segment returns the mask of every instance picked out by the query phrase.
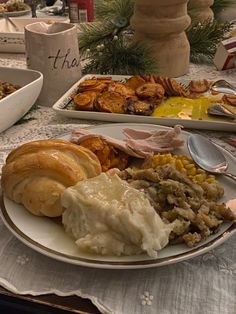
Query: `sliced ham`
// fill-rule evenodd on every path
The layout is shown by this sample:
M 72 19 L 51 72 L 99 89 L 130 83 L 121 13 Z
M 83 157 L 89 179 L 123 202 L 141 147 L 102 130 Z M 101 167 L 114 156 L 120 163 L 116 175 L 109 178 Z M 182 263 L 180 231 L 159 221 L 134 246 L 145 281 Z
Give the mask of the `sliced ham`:
M 176 148 L 180 147 L 184 144 L 184 140 L 179 137 L 181 133 L 181 127 L 177 125 L 175 127 L 170 129 L 164 130 L 153 130 L 149 131 L 145 130 L 140 130 L 129 128 L 123 128 L 124 139 L 122 140 L 115 139 L 111 137 L 94 133 L 86 129 L 76 129 L 72 134 L 71 141 L 78 144 L 82 143 L 85 140 L 92 137 L 98 137 L 103 139 L 118 149 L 128 154 L 128 155 L 140 158 L 145 158 L 149 157 L 155 153 L 164 152 L 171 152 Z
M 174 150 L 175 148 L 180 147 L 184 144 L 184 140 L 177 137 L 181 134 L 181 127 L 177 125 L 174 128 L 167 130 L 142 131 L 129 128 L 124 128 L 123 132 L 125 136 L 125 139 L 127 146 L 137 152 L 141 151 L 153 153 L 160 152 L 169 152 Z

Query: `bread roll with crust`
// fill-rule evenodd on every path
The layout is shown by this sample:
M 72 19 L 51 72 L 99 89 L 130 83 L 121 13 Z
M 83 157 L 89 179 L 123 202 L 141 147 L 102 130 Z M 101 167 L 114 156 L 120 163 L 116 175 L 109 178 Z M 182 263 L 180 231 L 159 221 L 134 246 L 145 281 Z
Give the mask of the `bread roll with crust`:
M 24 144 L 11 152 L 8 156 L 2 170 L 2 176 L 1 183 L 3 191 L 7 197 L 17 203 L 22 204 L 32 213 L 39 216 L 59 217 L 63 211 L 60 201 L 61 194 L 67 187 L 75 185 L 79 181 L 99 175 L 101 172 L 101 166 L 99 161 L 95 154 L 88 149 L 63 140 L 40 140 Z

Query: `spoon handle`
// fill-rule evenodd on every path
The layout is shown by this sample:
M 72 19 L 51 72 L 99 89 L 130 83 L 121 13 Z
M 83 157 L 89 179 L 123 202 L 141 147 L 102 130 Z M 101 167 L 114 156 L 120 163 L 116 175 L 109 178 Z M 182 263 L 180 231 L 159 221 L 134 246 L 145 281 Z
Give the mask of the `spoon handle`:
M 236 181 L 236 175 L 234 175 L 230 173 L 226 172 L 222 172 L 222 175 L 223 173 L 226 177 L 227 176 L 232 179 Z

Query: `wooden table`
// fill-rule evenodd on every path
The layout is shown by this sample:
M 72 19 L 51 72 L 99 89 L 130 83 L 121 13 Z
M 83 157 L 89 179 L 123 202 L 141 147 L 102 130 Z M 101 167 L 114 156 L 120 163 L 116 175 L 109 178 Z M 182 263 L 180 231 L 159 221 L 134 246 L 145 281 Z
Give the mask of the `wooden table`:
M 39 296 L 35 297 L 30 295 L 17 295 L 10 292 L 1 287 L 0 288 L 0 313 L 23 314 L 61 314 L 77 313 L 84 314 L 100 314 L 101 312 L 94 306 L 90 300 L 81 298 L 76 296 L 60 297 L 52 294 L 48 295 Z

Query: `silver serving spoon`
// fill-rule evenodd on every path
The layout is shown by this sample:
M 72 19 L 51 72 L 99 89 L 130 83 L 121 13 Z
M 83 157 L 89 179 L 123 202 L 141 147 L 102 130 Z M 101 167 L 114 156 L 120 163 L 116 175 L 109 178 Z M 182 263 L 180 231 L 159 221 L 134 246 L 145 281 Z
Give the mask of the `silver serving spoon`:
M 216 103 L 207 108 L 207 112 L 209 115 L 225 117 L 232 119 L 236 119 L 236 114 L 230 111 L 222 105 L 218 103 Z
M 219 148 L 210 141 L 204 137 L 197 134 L 193 134 L 188 137 L 187 144 L 189 152 L 194 161 L 203 169 L 211 173 L 220 174 L 227 176 L 236 181 L 236 175 L 226 172 L 228 167 L 228 163 L 225 157 Z
M 210 89 L 215 92 L 219 93 L 235 95 L 236 97 L 236 87 L 235 87 L 231 84 L 224 80 L 217 80 L 219 81 L 215 81 L 211 86 Z

